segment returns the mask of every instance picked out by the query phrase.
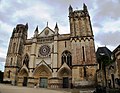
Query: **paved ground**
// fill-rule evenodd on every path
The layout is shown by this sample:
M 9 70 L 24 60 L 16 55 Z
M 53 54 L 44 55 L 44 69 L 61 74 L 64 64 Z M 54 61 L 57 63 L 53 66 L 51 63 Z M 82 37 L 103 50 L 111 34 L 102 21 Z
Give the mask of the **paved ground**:
M 68 92 L 63 90 L 54 90 L 42 88 L 34 88 L 20 87 L 8 85 L 0 84 L 0 93 L 70 93 L 72 92 Z
M 82 89 L 56 89 L 52 90 L 54 89 L 39 88 L 35 88 L 21 87 L 8 85 L 2 84 L 0 84 L 0 93 L 93 93 L 94 89 L 90 90 L 92 89 L 88 89 L 82 90 L 84 89 L 80 90 Z

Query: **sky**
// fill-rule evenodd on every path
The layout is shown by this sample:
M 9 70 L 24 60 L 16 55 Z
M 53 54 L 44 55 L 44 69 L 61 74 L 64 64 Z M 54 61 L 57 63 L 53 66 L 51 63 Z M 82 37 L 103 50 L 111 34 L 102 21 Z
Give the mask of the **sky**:
M 92 27 L 95 39 L 95 48 L 100 47 L 106 46 L 107 47 L 112 51 L 120 44 L 120 11 L 119 13 L 120 5 L 120 0 L 103 0 L 105 1 L 97 0 L 0 0 L 0 70 L 4 71 L 5 60 L 6 58 L 9 42 L 13 29 L 18 24 L 24 24 L 28 23 L 29 26 L 28 31 L 28 38 L 30 38 L 32 37 L 36 27 L 37 27 L 38 24 L 39 30 L 39 34 L 46 26 L 48 21 L 48 25 L 51 29 L 55 30 L 54 29 L 56 22 L 58 23 L 59 31 L 60 34 L 65 34 L 70 32 L 69 26 L 68 9 L 70 4 L 72 6 L 74 10 L 82 10 L 83 6 L 83 2 L 84 3 L 87 5 L 88 9 L 91 19 Z

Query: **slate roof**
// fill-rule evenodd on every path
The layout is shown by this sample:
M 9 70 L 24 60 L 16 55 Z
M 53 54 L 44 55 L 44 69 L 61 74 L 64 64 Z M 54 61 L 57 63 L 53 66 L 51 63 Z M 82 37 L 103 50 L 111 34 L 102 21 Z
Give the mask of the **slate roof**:
M 120 51 L 120 45 L 118 45 L 118 47 L 113 50 L 113 53 L 117 53 L 115 52 Z
M 106 47 L 98 47 L 97 51 L 96 52 L 96 57 L 98 58 L 103 55 L 105 55 L 109 57 L 110 58 L 111 58 L 112 52 Z

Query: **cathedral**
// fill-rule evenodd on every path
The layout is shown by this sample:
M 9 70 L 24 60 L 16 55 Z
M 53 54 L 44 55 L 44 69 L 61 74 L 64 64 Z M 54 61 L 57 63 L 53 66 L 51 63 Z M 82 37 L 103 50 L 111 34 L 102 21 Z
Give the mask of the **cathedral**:
M 95 52 L 94 37 L 89 14 L 86 4 L 83 4 L 83 9 L 81 10 L 73 10 L 72 6 L 70 5 L 68 11 L 69 9 L 69 19 L 70 33 L 68 34 L 59 34 L 59 27 L 56 22 L 56 24 L 54 30 L 53 30 L 47 26 L 41 31 L 40 32 L 37 26 L 32 37 L 29 39 L 27 38 L 28 34 L 28 24 L 17 24 L 17 25 L 13 30 L 10 40 L 7 54 L 4 75 L 4 81 L 9 81 L 13 84 L 19 86 L 25 86 L 32 87 L 36 86 L 44 88 L 66 88 L 77 87 L 75 88 L 84 87 L 91 87 L 95 86 L 96 82 L 96 72 L 97 66 Z

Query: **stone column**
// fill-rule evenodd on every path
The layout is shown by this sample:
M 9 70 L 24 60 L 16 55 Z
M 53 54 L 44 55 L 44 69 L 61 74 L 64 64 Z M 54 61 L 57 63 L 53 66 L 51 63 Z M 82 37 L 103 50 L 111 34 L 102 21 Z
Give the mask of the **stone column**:
M 36 51 L 36 47 L 37 39 L 35 38 L 33 38 L 33 40 L 32 44 L 30 57 L 29 68 L 29 73 L 28 82 L 28 86 L 31 86 L 29 87 L 34 86 L 34 83 L 33 78 L 34 80 L 33 75 L 33 71 L 35 67 L 35 63 Z
M 58 66 L 57 67 L 58 61 L 58 43 L 57 39 L 58 41 L 58 36 L 56 34 L 54 37 L 54 45 L 53 58 L 53 62 L 52 66 L 53 70 L 53 77 L 57 77 L 57 73 L 56 73 Z

